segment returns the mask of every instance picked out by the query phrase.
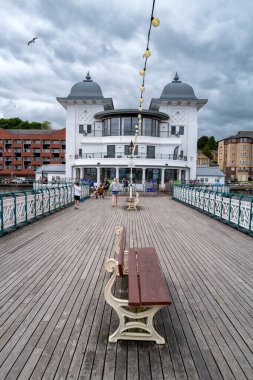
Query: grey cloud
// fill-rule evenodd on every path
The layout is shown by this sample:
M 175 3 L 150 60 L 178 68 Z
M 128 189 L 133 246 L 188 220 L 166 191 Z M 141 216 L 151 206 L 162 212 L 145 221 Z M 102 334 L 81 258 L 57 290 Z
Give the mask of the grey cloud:
M 40 120 L 49 119 L 56 128 L 64 127 L 65 112 L 56 101 L 55 97 L 68 95 L 72 86 L 85 78 L 89 70 L 93 80 L 99 83 L 105 96 L 113 98 L 115 107 L 130 107 L 135 108 L 138 104 L 140 78 L 138 71 L 143 65 L 142 55 L 145 49 L 151 5 L 145 0 L 121 2 L 114 0 L 107 2 L 101 1 L 74 0 L 65 2 L 46 0 L 34 0 L 30 3 L 19 0 L 13 0 L 2 3 L 3 25 L 4 32 L 0 36 L 0 113 L 7 117 L 18 116 L 30 120 Z M 196 95 L 200 98 L 209 98 L 208 104 L 199 112 L 199 134 L 209 134 L 221 138 L 243 129 L 252 129 L 252 112 L 253 78 L 252 74 L 253 58 L 251 51 L 253 32 L 251 25 L 251 19 L 253 4 L 250 0 L 244 0 L 243 5 L 232 0 L 216 0 L 205 2 L 183 0 L 180 2 L 162 0 L 156 3 L 155 14 L 161 19 L 161 27 L 152 30 L 150 45 L 152 55 L 149 61 L 146 79 L 145 107 L 148 107 L 151 98 L 160 96 L 164 86 L 173 79 L 175 72 L 179 72 L 181 80 L 193 86 Z M 36 43 L 28 47 L 26 42 L 34 36 L 39 37 Z

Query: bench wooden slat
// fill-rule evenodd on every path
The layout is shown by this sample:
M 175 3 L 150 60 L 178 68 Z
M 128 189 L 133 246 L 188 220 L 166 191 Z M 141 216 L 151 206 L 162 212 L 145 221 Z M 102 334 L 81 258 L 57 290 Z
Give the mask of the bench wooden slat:
M 119 249 L 119 253 L 118 268 L 120 276 L 123 276 L 124 270 L 124 254 L 126 243 L 126 231 L 125 227 L 123 227 L 121 233 L 120 238 Z
M 128 302 L 129 306 L 140 306 L 141 302 L 140 300 L 139 283 L 137 268 L 136 252 L 134 249 L 130 249 L 130 252 L 128 252 L 128 266 L 129 270 L 128 277 Z
M 154 247 L 145 247 L 143 248 L 131 249 L 128 251 L 137 251 L 138 265 L 139 282 L 140 292 L 140 304 L 144 306 L 151 305 L 167 305 L 171 304 L 171 299 L 168 293 L 168 288 L 155 251 Z

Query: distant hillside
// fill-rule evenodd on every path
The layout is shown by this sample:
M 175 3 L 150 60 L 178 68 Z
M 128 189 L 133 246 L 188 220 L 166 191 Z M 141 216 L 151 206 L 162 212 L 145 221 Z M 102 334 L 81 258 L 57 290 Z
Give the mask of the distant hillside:
M 0 128 L 5 129 L 32 129 L 47 130 L 52 130 L 51 123 L 47 121 L 40 122 L 36 122 L 34 121 L 32 122 L 24 121 L 19 118 L 13 118 L 7 119 L 1 118 L 0 121 Z

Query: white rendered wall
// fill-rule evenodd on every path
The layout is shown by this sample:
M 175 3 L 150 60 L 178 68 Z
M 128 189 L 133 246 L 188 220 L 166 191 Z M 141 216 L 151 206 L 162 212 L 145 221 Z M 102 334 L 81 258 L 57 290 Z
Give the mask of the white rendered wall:
M 94 128 L 94 114 L 104 110 L 103 105 L 98 105 L 96 104 L 92 105 L 88 104 L 78 105 L 72 105 L 68 104 L 67 108 L 66 123 L 66 178 L 71 178 L 73 175 L 72 171 L 72 167 L 75 162 L 75 156 L 79 154 L 79 149 L 82 149 L 82 142 L 86 139 L 88 139 L 91 137 L 87 135 L 85 139 L 82 133 L 79 133 L 79 125 L 84 125 L 84 129 L 85 131 L 88 125 L 92 125 L 92 128 Z
M 179 143 L 179 154 L 181 149 L 183 151 L 183 155 L 187 157 L 187 164 L 190 169 L 190 180 L 196 179 L 196 168 L 197 146 L 198 127 L 197 118 L 197 108 L 195 104 L 191 105 L 182 106 L 180 105 L 174 105 L 160 106 L 159 111 L 169 114 L 170 118 L 170 129 L 172 125 L 177 126 L 184 126 L 184 135 L 179 136 L 181 140 L 181 146 Z

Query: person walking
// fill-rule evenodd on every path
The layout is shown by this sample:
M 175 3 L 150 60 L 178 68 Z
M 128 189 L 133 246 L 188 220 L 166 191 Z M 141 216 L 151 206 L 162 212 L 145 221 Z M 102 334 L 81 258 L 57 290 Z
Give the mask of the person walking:
M 77 181 L 74 185 L 74 195 L 75 205 L 75 209 L 78 209 L 79 207 L 80 200 L 81 194 L 81 187 L 79 183 Z
M 113 207 L 118 205 L 117 203 L 118 199 L 119 187 L 119 183 L 117 178 L 114 178 L 114 180 L 111 184 L 110 187 L 112 191 L 112 205 Z
M 108 191 L 110 186 L 110 184 L 107 178 L 105 178 L 103 183 L 104 189 L 104 196 L 106 197 Z

